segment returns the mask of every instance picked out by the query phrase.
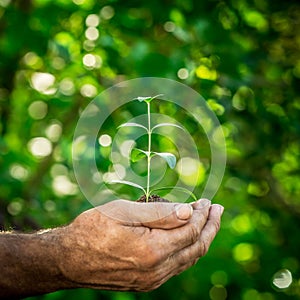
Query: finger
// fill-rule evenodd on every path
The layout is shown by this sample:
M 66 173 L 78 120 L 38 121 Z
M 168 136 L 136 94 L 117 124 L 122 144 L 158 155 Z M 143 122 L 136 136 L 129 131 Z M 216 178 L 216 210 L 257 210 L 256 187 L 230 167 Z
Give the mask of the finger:
M 172 255 L 193 244 L 198 240 L 199 240 L 201 232 L 205 225 L 206 224 L 209 213 L 210 206 L 208 205 L 199 210 L 194 210 L 191 218 L 189 222 L 184 226 L 174 229 L 166 231 L 164 230 L 155 229 L 151 231 L 152 237 L 154 241 L 155 239 L 157 249 L 167 257 Z
M 160 203 L 148 203 L 149 207 L 145 208 L 147 211 L 144 211 L 143 219 L 141 221 L 141 225 L 154 229 L 173 229 L 181 226 L 187 224 L 191 217 L 193 213 L 193 209 L 190 204 Z M 148 211 L 150 207 L 151 212 Z M 149 218 L 149 214 L 151 215 Z
M 124 225 L 133 226 L 144 226 L 152 229 L 156 228 L 163 229 L 171 229 L 179 227 L 187 223 L 191 217 L 193 212 L 193 209 L 191 205 L 186 203 L 169 203 L 159 202 L 143 203 L 124 200 L 116 200 L 99 207 L 97 208 L 107 216 L 116 220 Z
M 167 270 L 168 275 L 164 276 L 169 279 L 170 278 L 173 276 L 177 275 L 181 273 L 189 268 L 195 264 L 195 262 L 194 261 L 190 261 L 184 264 L 180 264 L 175 260 L 172 258 L 170 258 L 167 262 L 168 267 L 165 268 L 169 268 Z
M 223 213 L 224 209 L 224 207 L 218 204 L 213 204 L 211 207 L 207 223 L 206 224 L 201 233 L 200 240 L 203 240 L 203 243 L 205 247 L 202 250 L 202 256 L 206 254 L 211 244 L 214 239 L 220 228 L 221 217 Z
M 192 245 L 187 247 L 176 253 L 172 257 L 172 259 L 183 265 L 192 265 L 196 263 L 198 259 L 206 254 L 211 244 L 219 230 L 220 226 L 221 215 L 222 215 L 224 209 L 221 205 L 213 204 L 210 209 L 209 215 L 206 223 L 201 232 L 199 239 Z
M 198 201 L 192 203 L 193 210 L 194 209 L 201 209 L 207 205 L 210 205 L 211 203 L 211 201 L 205 198 L 201 198 L 203 199 L 199 199 Z
M 223 209 L 220 205 L 212 205 L 209 210 L 209 206 L 202 208 L 202 210 L 198 209 L 194 212 L 191 222 L 197 219 L 194 215 L 204 216 L 205 209 L 208 213 L 203 226 L 202 232 L 200 229 L 199 237 L 196 242 L 189 246 L 177 252 L 172 255 L 167 257 L 165 261 L 159 266 L 159 273 L 157 276 L 158 281 L 158 286 L 164 282 L 169 278 L 182 272 L 190 267 L 196 263 L 200 257 L 204 255 L 207 251 L 219 229 L 220 219 Z M 166 249 L 166 245 L 171 246 L 166 240 L 164 245 Z M 190 225 L 188 224 L 180 229 L 183 229 L 184 229 Z M 203 224 L 198 223 L 200 228 Z M 205 236 L 202 237 L 203 232 Z M 177 232 L 179 229 L 176 229 Z

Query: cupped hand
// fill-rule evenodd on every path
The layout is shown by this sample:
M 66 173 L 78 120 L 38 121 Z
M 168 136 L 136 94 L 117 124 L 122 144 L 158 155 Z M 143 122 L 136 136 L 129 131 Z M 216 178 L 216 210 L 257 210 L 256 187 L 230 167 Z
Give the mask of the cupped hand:
M 220 226 L 220 219 L 224 208 L 219 205 L 211 205 L 209 200 L 203 199 L 191 204 L 167 203 L 140 203 L 123 200 L 114 201 L 87 211 L 78 216 L 72 223 L 64 228 L 60 240 L 61 250 L 64 254 L 59 261 L 59 266 L 64 276 L 72 287 L 86 287 L 113 290 L 150 291 L 158 287 L 171 277 L 183 271 L 196 263 L 201 256 L 205 255 Z

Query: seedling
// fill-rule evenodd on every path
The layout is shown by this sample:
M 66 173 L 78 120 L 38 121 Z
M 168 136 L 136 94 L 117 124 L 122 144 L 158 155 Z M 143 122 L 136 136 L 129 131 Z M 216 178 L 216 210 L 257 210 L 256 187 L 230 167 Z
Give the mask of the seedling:
M 143 129 L 146 131 L 148 138 L 148 144 L 147 149 L 143 150 L 138 148 L 133 148 L 131 152 L 131 161 L 136 162 L 143 158 L 147 158 L 147 173 L 146 188 L 136 183 L 124 180 L 114 180 L 109 183 L 119 183 L 135 187 L 141 189 L 144 193 L 145 197 L 145 201 L 148 202 L 150 197 L 154 191 L 172 189 L 176 188 L 176 189 L 189 194 L 194 200 L 197 200 L 196 196 L 190 191 L 184 188 L 180 187 L 162 187 L 150 190 L 151 166 L 151 160 L 154 156 L 158 156 L 162 158 L 168 165 L 171 169 L 175 168 L 177 162 L 176 157 L 174 154 L 167 152 L 156 152 L 152 151 L 152 135 L 154 130 L 160 127 L 172 126 L 183 130 L 183 128 L 177 124 L 167 123 L 162 123 L 151 126 L 151 102 L 156 98 L 163 95 L 157 95 L 153 97 L 138 97 L 132 100 L 137 100 L 142 103 L 142 102 L 146 103 L 147 107 L 147 126 L 137 123 L 132 122 L 130 123 L 125 123 L 119 126 L 119 128 L 126 127 L 138 127 Z

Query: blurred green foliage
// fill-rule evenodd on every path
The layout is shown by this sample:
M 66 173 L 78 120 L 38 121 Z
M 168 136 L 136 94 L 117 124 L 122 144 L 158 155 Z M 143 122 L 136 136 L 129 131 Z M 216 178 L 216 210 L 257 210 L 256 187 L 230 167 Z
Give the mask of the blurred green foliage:
M 104 292 L 90 290 L 62 291 L 32 299 L 110 299 L 114 300 L 153 299 L 222 299 L 252 300 L 300 299 L 299 239 L 300 217 L 300 81 L 300 6 L 298 1 L 237 0 L 219 1 L 173 0 L 131 1 L 107 0 L 0 0 L 0 224 L 2 229 L 17 229 L 28 230 L 65 224 L 90 205 L 79 192 L 72 170 L 71 151 L 72 137 L 80 112 L 98 93 L 120 81 L 143 76 L 158 76 L 174 79 L 189 85 L 203 95 L 220 120 L 226 137 L 228 156 L 227 167 L 222 186 L 213 201 L 225 205 L 222 227 L 208 254 L 189 270 L 170 280 L 156 291 L 144 294 Z M 272 283 L 274 274 L 281 269 L 288 269 L 293 278 L 292 284 L 285 288 L 276 288 Z M 190 126 L 181 118 L 180 123 Z

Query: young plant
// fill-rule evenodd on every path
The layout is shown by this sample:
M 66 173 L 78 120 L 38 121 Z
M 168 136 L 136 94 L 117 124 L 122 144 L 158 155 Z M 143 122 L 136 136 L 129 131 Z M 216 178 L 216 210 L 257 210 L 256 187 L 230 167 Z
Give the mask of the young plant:
M 171 169 L 174 169 L 176 165 L 176 157 L 174 154 L 167 152 L 156 152 L 152 151 L 152 135 L 154 130 L 160 127 L 171 126 L 183 129 L 182 127 L 176 124 L 168 123 L 161 123 L 151 127 L 151 112 L 150 105 L 152 100 L 163 95 L 157 95 L 153 97 L 138 97 L 133 100 L 146 103 L 147 107 L 147 126 L 137 123 L 125 123 L 119 126 L 119 128 L 126 127 L 137 127 L 142 128 L 146 131 L 148 138 L 148 144 L 147 149 L 143 150 L 138 148 L 133 148 L 131 152 L 131 159 L 134 163 L 141 159 L 146 157 L 147 161 L 147 175 L 146 188 L 145 188 L 138 184 L 129 181 L 121 180 L 114 180 L 109 183 L 119 183 L 124 184 L 138 188 L 142 190 L 145 194 L 146 202 L 148 202 L 151 195 L 154 191 L 170 189 L 175 188 L 181 191 L 189 194 L 195 200 L 197 200 L 196 196 L 193 193 L 186 189 L 181 187 L 163 187 L 150 190 L 150 186 L 151 184 L 150 180 L 151 176 L 151 160 L 154 156 L 158 156 L 165 160 L 168 165 Z

